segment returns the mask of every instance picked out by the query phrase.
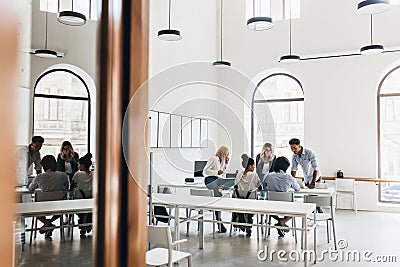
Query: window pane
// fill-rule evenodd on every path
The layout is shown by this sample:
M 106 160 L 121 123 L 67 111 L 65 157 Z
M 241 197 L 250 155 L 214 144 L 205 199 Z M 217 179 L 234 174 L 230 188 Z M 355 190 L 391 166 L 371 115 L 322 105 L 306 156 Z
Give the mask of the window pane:
M 262 100 L 270 100 L 279 99 L 282 101 L 276 102 L 262 102 L 254 103 L 254 113 L 255 117 L 254 122 L 254 151 L 256 156 L 260 151 L 264 143 L 270 143 L 275 147 L 275 156 L 284 156 L 291 160 L 292 154 L 288 143 L 290 139 L 295 137 L 303 141 L 304 139 L 304 101 L 300 100 L 294 101 L 293 98 L 303 98 L 303 92 L 299 83 L 294 79 L 286 75 L 276 75 L 264 80 L 259 87 L 255 99 Z M 296 175 L 302 176 L 301 168 Z
M 79 97 L 83 97 L 88 98 L 88 92 L 83 82 L 78 78 L 74 75 L 64 71 L 56 71 L 48 74 L 40 80 L 35 89 L 35 94 L 45 94 L 65 96 Z
M 158 135 L 159 143 L 158 147 L 169 147 L 171 146 L 170 137 L 170 114 L 160 112 L 159 115 L 159 128 Z
M 303 98 L 303 92 L 297 81 L 289 76 L 283 75 L 277 75 L 269 78 L 262 82 L 258 88 L 255 96 L 255 100 L 263 100 L 284 99 L 299 98 Z
M 288 20 L 290 17 L 289 12 L 290 14 L 290 4 L 292 8 L 292 19 L 300 18 L 300 0 L 281 0 L 277 1 L 267 0 L 256 0 L 258 1 L 250 0 L 246 0 L 246 22 L 250 18 L 256 16 L 263 16 L 272 17 L 273 21 L 275 22 L 283 20 Z
M 395 183 L 385 182 L 380 184 L 380 201 L 387 202 L 400 202 L 400 69 L 396 69 L 387 76 L 383 82 L 379 94 L 396 94 L 393 96 L 381 96 L 380 99 L 380 155 L 380 176 L 382 179 L 395 180 L 399 180 L 399 183 Z
M 171 114 L 171 147 L 181 147 L 181 124 L 181 116 Z
M 182 130 L 181 128 L 182 147 L 191 147 L 191 134 L 192 130 L 191 119 L 190 117 L 186 117 L 182 116 Z
M 85 15 L 87 19 L 96 20 L 97 20 L 97 0 L 81 0 L 77 1 L 75 0 L 74 2 L 74 6 L 73 10 L 81 13 Z M 47 11 L 53 13 L 58 13 L 58 10 L 63 11 L 72 9 L 72 0 L 67 1 L 67 0 L 60 1 L 60 7 L 59 9 L 58 4 L 59 1 L 51 0 L 40 0 L 40 10 L 43 11 L 49 10 Z M 89 16 L 89 4 L 91 4 L 91 13 L 89 18 Z
M 158 147 L 158 112 L 153 111 L 149 111 L 149 119 L 150 117 L 149 128 L 150 137 L 149 144 L 150 142 L 150 147 Z
M 50 99 L 38 97 L 34 97 L 34 135 L 40 135 L 45 138 L 45 142 L 42 147 L 41 154 L 46 155 L 50 154 L 55 156 L 59 153 L 61 144 L 65 140 L 70 140 L 75 150 L 81 157 L 87 153 L 88 139 L 88 101 L 79 100 L 57 99 Z M 59 106 L 62 106 L 62 110 L 67 112 L 59 113 Z M 49 116 L 42 116 L 48 111 Z
M 303 106 L 304 102 L 282 102 L 263 104 L 255 104 L 255 114 L 259 121 L 259 127 L 255 129 L 255 154 L 259 153 L 263 144 L 266 142 L 272 143 L 275 147 L 275 154 L 278 156 L 284 156 L 291 160 L 292 153 L 288 144 L 289 140 L 294 137 L 304 140 L 304 133 L 303 114 L 298 114 L 298 110 L 297 106 L 299 105 Z M 269 114 L 268 107 L 271 113 Z M 290 116 L 291 112 L 293 116 Z
M 383 82 L 380 90 L 380 94 L 396 93 L 400 93 L 400 69 L 397 69 L 391 73 Z

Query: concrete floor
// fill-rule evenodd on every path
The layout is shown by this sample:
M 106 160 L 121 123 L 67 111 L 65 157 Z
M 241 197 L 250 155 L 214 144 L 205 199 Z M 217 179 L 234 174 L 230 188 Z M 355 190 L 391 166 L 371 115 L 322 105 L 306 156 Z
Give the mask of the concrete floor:
M 358 212 L 338 210 L 336 213 L 337 233 L 338 240 L 342 240 L 341 245 L 347 244 L 347 248 L 338 250 L 339 260 L 335 261 L 329 259 L 329 255 L 325 253 L 325 260 L 318 262 L 316 266 L 389 266 L 395 267 L 400 266 L 400 214 L 373 212 Z M 203 250 L 198 250 L 197 223 L 191 222 L 190 236 L 186 237 L 186 227 L 182 225 L 181 238 L 187 238 L 188 242 L 181 245 L 181 250 L 193 253 L 193 266 L 230 266 L 304 266 L 302 262 L 293 261 L 289 259 L 288 262 L 281 262 L 276 257 L 272 262 L 268 259 L 264 261 L 258 260 L 257 253 L 267 245 L 269 250 L 283 250 L 287 251 L 296 250 L 300 251 L 300 245 L 294 243 L 294 239 L 289 232 L 284 239 L 278 240 L 276 230 L 271 230 L 271 236 L 266 239 L 257 240 L 255 227 L 251 237 L 247 238 L 243 233 L 235 233 L 231 238 L 228 234 L 216 234 L 216 239 L 212 239 L 212 229 L 210 224 L 206 224 L 205 231 L 205 244 Z M 40 236 L 32 246 L 26 245 L 26 250 L 23 254 L 23 259 L 20 266 L 43 266 L 47 267 L 64 266 L 91 266 L 92 240 L 90 235 L 87 239 L 80 240 L 78 230 L 74 231 L 75 240 L 60 244 L 58 232 L 54 232 L 52 241 L 46 241 Z M 361 262 L 346 261 L 348 250 L 356 250 L 362 254 L 372 252 L 370 258 L 374 260 L 376 256 L 396 256 L 396 262 L 389 263 L 365 262 L 361 258 Z M 322 223 L 318 226 L 317 239 L 317 256 L 323 250 L 327 250 L 333 245 L 326 242 L 326 225 Z M 312 234 L 309 234 L 310 242 L 309 248 L 312 249 Z M 229 220 L 230 216 L 227 212 L 222 218 Z M 188 266 L 184 260 L 179 266 Z M 293 257 L 295 252 L 291 252 Z

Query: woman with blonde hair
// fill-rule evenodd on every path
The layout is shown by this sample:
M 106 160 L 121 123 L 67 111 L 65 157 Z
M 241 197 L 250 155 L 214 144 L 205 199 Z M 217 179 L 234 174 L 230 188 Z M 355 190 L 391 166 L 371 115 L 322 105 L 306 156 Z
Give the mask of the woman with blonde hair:
M 260 178 L 261 179 L 268 173 L 273 171 L 273 168 L 275 164 L 276 158 L 274 154 L 272 145 L 269 143 L 265 143 L 262 148 L 261 152 L 256 156 L 256 172 Z
M 229 149 L 225 146 L 219 147 L 214 156 L 209 159 L 203 170 L 203 175 L 205 178 L 205 184 L 209 190 L 210 189 L 214 191 L 214 197 L 218 197 L 222 196 L 221 190 L 228 188 L 234 184 L 234 179 L 224 179 L 223 176 L 226 172 L 227 167 L 229 163 Z M 219 231 L 220 233 L 224 233 L 227 231 L 222 223 L 218 223 Z M 221 221 L 221 211 L 216 211 L 215 213 L 217 221 Z
M 70 185 L 70 189 L 74 188 L 74 184 L 72 183 L 72 179 L 74 175 L 78 170 L 78 163 L 79 157 L 78 153 L 75 152 L 70 141 L 63 141 L 60 151 L 57 158 L 57 171 L 63 172 L 67 174 L 69 177 Z

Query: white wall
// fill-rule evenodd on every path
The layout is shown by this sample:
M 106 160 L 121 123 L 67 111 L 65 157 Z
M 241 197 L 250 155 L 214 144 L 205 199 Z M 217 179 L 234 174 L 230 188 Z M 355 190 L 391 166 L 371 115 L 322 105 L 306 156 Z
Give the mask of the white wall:
M 216 147 L 220 145 L 218 138 L 218 132 L 221 127 L 213 121 L 218 121 L 218 90 L 214 85 L 217 81 L 217 74 L 210 64 L 217 58 L 216 41 L 216 2 L 212 0 L 197 1 L 193 0 L 180 0 L 172 1 L 171 28 L 181 30 L 182 40 L 175 42 L 168 42 L 157 39 L 157 34 L 159 30 L 168 28 L 168 1 L 151 0 L 150 5 L 150 22 L 149 103 L 149 109 L 182 115 L 209 119 L 209 129 L 208 134 L 209 138 L 208 147 L 199 149 L 195 148 L 154 148 L 150 149 L 154 154 L 154 184 L 183 182 L 183 178 L 193 176 L 193 168 L 194 160 L 206 160 L 215 153 Z
M 378 55 L 309 61 L 285 65 L 278 62 L 279 57 L 288 53 L 288 22 L 277 22 L 272 30 L 261 32 L 252 32 L 245 27 L 245 1 L 225 1 L 226 14 L 224 53 L 233 66 L 251 78 L 263 71 L 274 68 L 283 68 L 294 74 L 302 83 L 305 94 L 305 144 L 317 153 L 323 174 L 332 177 L 338 168 L 343 169 L 346 176 L 368 177 L 377 178 L 377 134 L 376 97 L 379 80 L 387 67 L 400 59 L 400 53 L 390 53 Z M 369 31 L 369 18 L 356 13 L 356 1 L 341 0 L 337 1 L 319 1 L 303 0 L 301 4 L 301 18 L 293 22 L 293 53 L 301 55 L 340 51 L 356 50 L 367 44 Z M 374 40 L 387 46 L 400 46 L 400 40 L 394 31 L 400 27 L 400 6 L 394 6 L 388 11 L 374 17 Z M 377 201 L 374 206 L 360 204 L 366 209 L 376 209 Z M 369 198 L 368 194 L 359 197 L 361 202 Z M 238 131 L 232 134 L 242 136 L 245 132 Z M 222 113 L 221 118 L 230 114 Z

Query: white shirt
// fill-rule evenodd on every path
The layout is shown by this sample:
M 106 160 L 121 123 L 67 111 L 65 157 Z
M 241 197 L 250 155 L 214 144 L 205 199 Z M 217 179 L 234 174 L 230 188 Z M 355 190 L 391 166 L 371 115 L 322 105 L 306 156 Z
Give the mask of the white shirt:
M 92 190 L 93 176 L 93 171 L 88 174 L 84 171 L 79 171 L 75 173 L 73 177 L 73 181 L 75 181 L 77 190 Z
M 251 191 L 255 191 L 260 185 L 260 178 L 259 178 L 257 173 L 255 172 L 247 172 L 246 174 L 242 174 L 245 172 L 239 172 L 235 180 L 235 184 L 237 185 L 239 190 Z
M 270 162 L 266 163 L 264 163 L 262 171 L 262 175 L 263 174 L 269 173 L 270 167 Z
M 225 163 L 225 161 L 220 162 L 219 158 L 216 156 L 214 156 L 210 158 L 207 163 L 203 170 L 203 176 L 206 177 L 211 176 L 215 176 L 222 177 L 222 173 L 221 175 L 218 175 L 218 170 L 222 170 L 223 172 L 223 174 L 225 174 L 228 164 Z
M 65 162 L 65 173 L 68 174 L 72 174 L 73 173 L 71 165 L 71 163 Z

